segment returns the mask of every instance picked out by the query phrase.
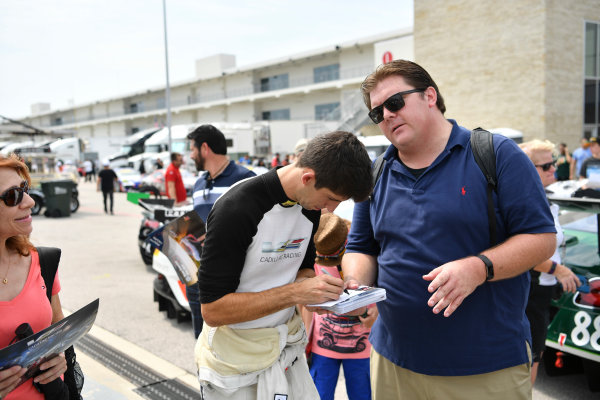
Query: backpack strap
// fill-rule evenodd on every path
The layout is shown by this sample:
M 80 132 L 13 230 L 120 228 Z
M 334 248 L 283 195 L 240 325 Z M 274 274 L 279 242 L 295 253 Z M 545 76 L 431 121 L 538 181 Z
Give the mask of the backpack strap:
M 386 162 L 387 161 L 383 158 L 385 153 L 383 153 L 377 157 L 372 167 L 372 183 L 373 191 L 377 182 L 381 175 Z M 373 197 L 373 192 L 369 197 L 371 201 Z
M 52 247 L 36 247 L 39 256 L 39 260 L 41 272 L 41 274 L 45 282 L 47 296 L 50 302 L 51 300 L 53 283 L 55 278 L 56 273 L 59 263 L 61 255 L 61 249 Z
M 496 220 L 492 192 L 497 190 L 496 161 L 493 143 L 493 136 L 490 132 L 480 128 L 476 128 L 472 131 L 470 140 L 473 154 L 476 162 L 483 173 L 487 182 L 488 218 L 488 222 L 490 242 L 490 246 L 496 245 L 497 239 Z

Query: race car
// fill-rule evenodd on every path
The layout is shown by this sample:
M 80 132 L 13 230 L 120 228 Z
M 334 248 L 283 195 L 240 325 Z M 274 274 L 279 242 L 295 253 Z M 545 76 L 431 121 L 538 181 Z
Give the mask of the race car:
M 571 268 L 579 277 L 582 282 L 576 293 L 564 293 L 557 299 L 552 301 L 551 320 L 546 339 L 547 348 L 542 358 L 546 372 L 549 376 L 581 371 L 585 373 L 590 391 L 600 391 L 600 264 L 598 227 L 600 222 L 600 199 L 588 198 L 570 198 L 549 194 L 549 199 L 558 204 L 564 210 L 585 212 L 590 214 L 579 213 L 582 217 L 562 226 L 567 239 L 562 263 Z

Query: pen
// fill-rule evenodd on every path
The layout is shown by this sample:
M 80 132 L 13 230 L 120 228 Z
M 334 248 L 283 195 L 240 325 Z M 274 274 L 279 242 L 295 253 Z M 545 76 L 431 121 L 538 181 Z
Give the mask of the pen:
M 324 268 L 319 269 L 325 274 L 330 275 L 328 276 L 333 276 Z M 343 291 L 347 294 L 349 294 L 349 293 L 345 287 Z

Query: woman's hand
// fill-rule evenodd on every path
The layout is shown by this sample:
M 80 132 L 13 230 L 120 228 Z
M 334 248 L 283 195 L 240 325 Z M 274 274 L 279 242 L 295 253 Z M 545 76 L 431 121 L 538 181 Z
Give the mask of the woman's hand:
M 66 372 L 67 368 L 66 360 L 64 353 L 60 353 L 52 358 L 46 361 L 40 365 L 40 369 L 41 373 L 34 378 L 34 383 L 46 384 L 51 382 Z
M 20 380 L 27 370 L 17 365 L 7 369 L 0 371 L 0 399 L 4 398 L 7 395 L 16 387 Z
M 555 272 L 556 277 L 562 286 L 564 291 L 567 292 L 576 293 L 577 287 L 581 286 L 581 282 L 577 276 L 573 273 L 571 269 L 563 265 L 559 264 Z

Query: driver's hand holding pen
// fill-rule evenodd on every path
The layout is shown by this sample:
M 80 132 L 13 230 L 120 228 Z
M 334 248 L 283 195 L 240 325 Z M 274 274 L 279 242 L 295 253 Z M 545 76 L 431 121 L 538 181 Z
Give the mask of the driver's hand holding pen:
M 344 282 L 341 278 L 337 278 L 328 273 L 324 268 L 320 270 L 324 273 L 300 282 L 301 284 L 310 285 L 308 288 L 309 292 L 305 294 L 313 299 L 299 304 L 316 304 L 339 299 L 340 295 L 346 290 Z M 329 311 L 316 307 L 311 307 L 307 306 L 306 309 L 312 312 L 316 312 L 319 314 L 324 314 L 329 313 Z

